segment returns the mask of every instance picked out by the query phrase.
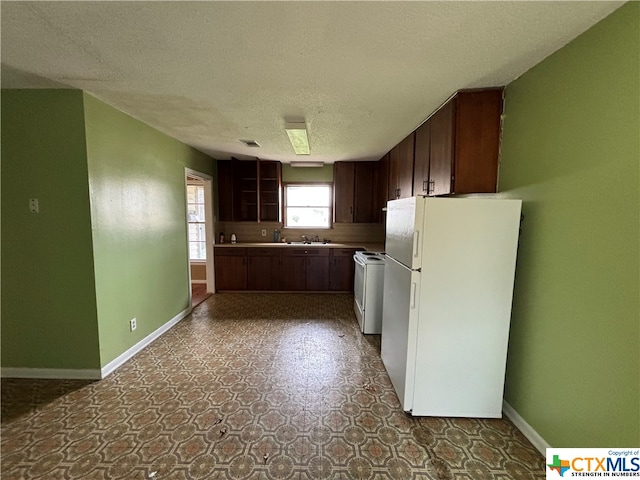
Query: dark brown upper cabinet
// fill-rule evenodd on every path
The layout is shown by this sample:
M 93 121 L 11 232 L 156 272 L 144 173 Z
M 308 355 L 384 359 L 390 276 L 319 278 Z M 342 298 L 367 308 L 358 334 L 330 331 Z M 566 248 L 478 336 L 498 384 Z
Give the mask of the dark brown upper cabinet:
M 259 161 L 258 165 L 259 169 L 259 195 L 260 221 L 276 222 L 280 221 L 280 211 L 282 186 L 281 183 L 281 163 L 276 161 Z
M 388 199 L 390 200 L 409 197 L 413 195 L 413 181 L 414 159 L 415 137 L 415 132 L 412 132 L 389 152 L 389 170 Z
M 428 195 L 436 195 L 478 193 L 495 193 L 497 188 L 498 159 L 502 108 L 502 88 L 459 92 L 428 119 L 430 127 L 430 147 Z
M 503 88 L 491 88 L 457 92 L 453 97 L 431 115 L 424 123 L 397 145 L 379 161 L 381 175 L 387 179 L 386 201 L 416 195 L 438 195 L 480 193 L 495 193 L 497 189 L 498 160 L 501 124 Z
M 355 162 L 335 162 L 333 167 L 334 175 L 334 223 L 353 223 L 353 219 L 355 195 Z
M 379 162 L 335 162 L 334 167 L 334 223 L 379 223 L 380 198 L 377 190 L 379 185 Z
M 233 220 L 234 188 L 233 161 L 217 161 L 218 178 L 217 180 L 218 186 L 217 190 L 218 194 L 218 211 L 219 221 L 229 222 Z
M 379 201 L 379 196 L 377 193 L 379 170 L 379 166 L 378 162 L 355 162 L 355 189 L 354 212 L 354 223 L 377 223 L 379 219 L 379 212 L 380 208 Z
M 383 208 L 386 208 L 387 202 L 389 199 L 389 185 L 390 181 L 389 177 L 390 163 L 390 153 L 386 153 L 378 162 L 378 169 L 379 173 L 378 178 L 378 191 L 377 195 L 379 202 L 378 223 L 386 223 L 386 211 L 383 211 Z
M 250 160 L 234 160 L 218 161 L 218 189 L 219 221 L 279 221 L 281 208 L 281 162 Z
M 234 166 L 235 181 L 234 190 L 238 193 L 234 197 L 234 221 L 257 221 L 258 217 L 258 161 L 238 161 Z
M 414 176 L 413 191 L 414 195 L 428 195 L 430 188 L 429 180 L 430 166 L 431 124 L 430 120 L 426 120 L 415 132 Z

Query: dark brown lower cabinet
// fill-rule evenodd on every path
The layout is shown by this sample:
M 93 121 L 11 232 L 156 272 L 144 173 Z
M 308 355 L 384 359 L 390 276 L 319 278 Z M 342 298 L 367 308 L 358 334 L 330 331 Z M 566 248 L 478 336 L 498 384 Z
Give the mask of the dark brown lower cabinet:
M 326 248 L 318 251 L 308 253 L 306 257 L 307 261 L 306 268 L 306 290 L 313 291 L 327 291 L 329 288 L 329 256 L 330 252 Z
M 280 257 L 280 273 L 279 286 L 278 290 L 287 291 L 302 291 L 306 290 L 306 258 L 302 255 L 296 255 L 282 254 Z
M 354 269 L 353 256 L 355 249 L 345 248 L 252 247 L 243 248 L 234 247 L 215 248 L 215 275 L 217 291 L 237 291 L 241 290 L 256 291 L 340 291 L 349 292 L 353 290 Z
M 225 248 L 223 249 L 214 249 L 215 286 L 217 291 L 242 290 L 247 290 L 247 248 Z
M 247 290 L 269 291 L 278 290 L 279 274 L 280 268 L 278 255 L 269 254 L 257 255 L 251 251 L 255 249 L 248 249 L 249 253 L 247 257 Z
M 328 290 L 329 282 L 329 250 L 325 248 L 285 248 L 281 251 L 281 263 L 280 261 L 281 273 L 280 290 L 287 291 L 324 291 Z
M 332 291 L 353 291 L 354 283 L 354 271 L 355 267 L 353 257 L 356 249 L 331 249 L 330 266 L 330 280 L 329 289 Z

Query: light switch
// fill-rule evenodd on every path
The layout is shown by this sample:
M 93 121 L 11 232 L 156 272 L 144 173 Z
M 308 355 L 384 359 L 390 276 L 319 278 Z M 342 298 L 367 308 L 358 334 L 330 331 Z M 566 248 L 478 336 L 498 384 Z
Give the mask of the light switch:
M 31 213 L 39 213 L 39 202 L 37 198 L 32 198 L 30 199 L 29 200 L 29 209 Z

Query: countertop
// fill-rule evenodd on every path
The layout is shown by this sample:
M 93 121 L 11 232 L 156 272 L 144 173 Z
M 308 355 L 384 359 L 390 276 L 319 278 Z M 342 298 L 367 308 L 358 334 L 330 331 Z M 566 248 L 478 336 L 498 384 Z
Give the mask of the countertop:
M 368 243 L 359 242 L 341 243 L 313 244 L 294 244 L 282 243 L 266 242 L 262 243 L 258 242 L 239 242 L 234 244 L 230 243 L 216 244 L 213 246 L 216 248 L 238 248 L 261 247 L 288 248 L 312 247 L 315 248 L 360 248 L 372 252 L 379 253 L 384 251 L 384 244 Z

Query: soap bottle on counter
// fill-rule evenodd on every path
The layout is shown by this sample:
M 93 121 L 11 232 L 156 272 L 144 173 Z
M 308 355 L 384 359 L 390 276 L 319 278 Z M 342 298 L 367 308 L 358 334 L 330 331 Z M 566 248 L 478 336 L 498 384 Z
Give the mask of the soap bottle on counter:
M 225 233 L 221 232 L 219 234 L 219 244 L 223 244 L 225 239 L 224 234 Z
M 278 229 L 275 229 L 273 235 L 273 242 L 275 243 L 279 243 L 280 239 L 280 233 Z
M 231 236 L 231 243 L 234 244 L 238 241 L 237 240 L 235 233 L 232 233 Z

